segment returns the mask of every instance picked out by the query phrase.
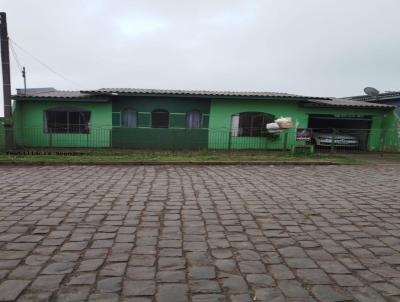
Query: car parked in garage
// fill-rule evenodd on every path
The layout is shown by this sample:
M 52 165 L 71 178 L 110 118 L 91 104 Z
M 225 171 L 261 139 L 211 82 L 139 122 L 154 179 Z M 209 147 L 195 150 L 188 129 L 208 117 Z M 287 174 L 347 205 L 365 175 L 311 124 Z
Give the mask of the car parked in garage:
M 357 147 L 359 144 L 359 140 L 355 136 L 345 133 L 341 130 L 327 129 L 320 129 L 312 131 L 312 140 L 316 146 L 332 146 L 332 143 L 334 146 L 351 147 Z

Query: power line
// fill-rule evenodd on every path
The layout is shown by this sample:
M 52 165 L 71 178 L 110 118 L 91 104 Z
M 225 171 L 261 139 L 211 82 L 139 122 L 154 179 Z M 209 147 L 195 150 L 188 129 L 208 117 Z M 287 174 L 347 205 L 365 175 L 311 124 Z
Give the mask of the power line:
M 15 50 L 15 48 L 14 48 L 12 43 L 8 44 L 10 45 L 10 47 L 13 57 L 17 64 L 19 71 L 22 72 L 22 66 L 18 58 L 17 54 Z
M 78 86 L 83 87 L 82 85 L 76 82 L 71 80 L 55 70 L 51 67 L 35 56 L 20 46 L 14 41 L 10 38 L 9 39 L 10 43 L 11 41 L 10 45 L 14 45 L 22 51 L 28 55 L 40 64 L 46 68 L 50 71 L 66 81 Z

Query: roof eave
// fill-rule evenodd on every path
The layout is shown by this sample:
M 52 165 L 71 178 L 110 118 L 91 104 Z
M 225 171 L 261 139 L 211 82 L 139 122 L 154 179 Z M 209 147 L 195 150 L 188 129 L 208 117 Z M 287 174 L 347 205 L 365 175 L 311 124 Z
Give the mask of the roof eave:
M 49 97 L 43 96 L 28 96 L 18 95 L 14 95 L 13 94 L 12 99 L 18 101 L 28 100 L 33 101 L 31 100 L 44 101 L 50 101 L 54 100 L 59 101 L 80 101 L 101 102 L 107 102 L 110 101 L 106 98 L 100 98 L 95 96 L 75 97 L 65 97 L 47 96 Z
M 146 97 L 168 97 L 191 98 L 195 98 L 218 99 L 266 99 L 264 100 L 279 99 L 296 100 L 300 101 L 310 99 L 319 99 L 330 100 L 331 98 L 312 97 L 289 95 L 273 95 L 269 96 L 247 95 L 233 95 L 225 94 L 227 95 L 205 94 L 201 94 L 179 93 L 158 93 L 144 92 L 140 93 L 134 92 L 115 92 L 93 91 L 81 91 L 82 93 L 86 93 L 99 96 L 123 96 Z

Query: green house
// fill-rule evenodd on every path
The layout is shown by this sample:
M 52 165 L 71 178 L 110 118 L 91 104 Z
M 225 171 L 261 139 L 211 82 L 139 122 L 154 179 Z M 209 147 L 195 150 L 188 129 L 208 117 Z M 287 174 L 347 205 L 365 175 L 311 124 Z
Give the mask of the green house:
M 52 88 L 20 90 L 13 97 L 13 118 L 15 141 L 17 147 L 99 147 L 129 148 L 226 149 L 278 149 L 307 144 L 297 136 L 299 129 L 311 128 L 316 129 L 332 128 L 346 130 L 357 136 L 364 150 L 376 150 L 397 148 L 399 139 L 399 124 L 393 106 L 356 101 L 327 98 L 308 97 L 283 93 L 253 92 L 229 92 L 141 89 L 103 89 L 88 91 L 59 91 Z M 293 128 L 281 131 L 267 131 L 265 125 L 280 117 L 291 117 Z

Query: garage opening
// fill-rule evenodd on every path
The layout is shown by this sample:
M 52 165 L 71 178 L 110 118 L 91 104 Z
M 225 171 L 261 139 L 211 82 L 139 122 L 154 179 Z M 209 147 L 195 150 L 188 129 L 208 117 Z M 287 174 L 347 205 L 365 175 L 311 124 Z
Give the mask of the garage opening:
M 368 144 L 368 140 L 372 119 L 370 116 L 347 116 L 323 115 L 309 115 L 309 122 L 308 127 L 312 129 L 312 141 L 317 147 L 330 146 L 333 144 L 336 147 L 350 148 L 358 150 L 367 150 Z

